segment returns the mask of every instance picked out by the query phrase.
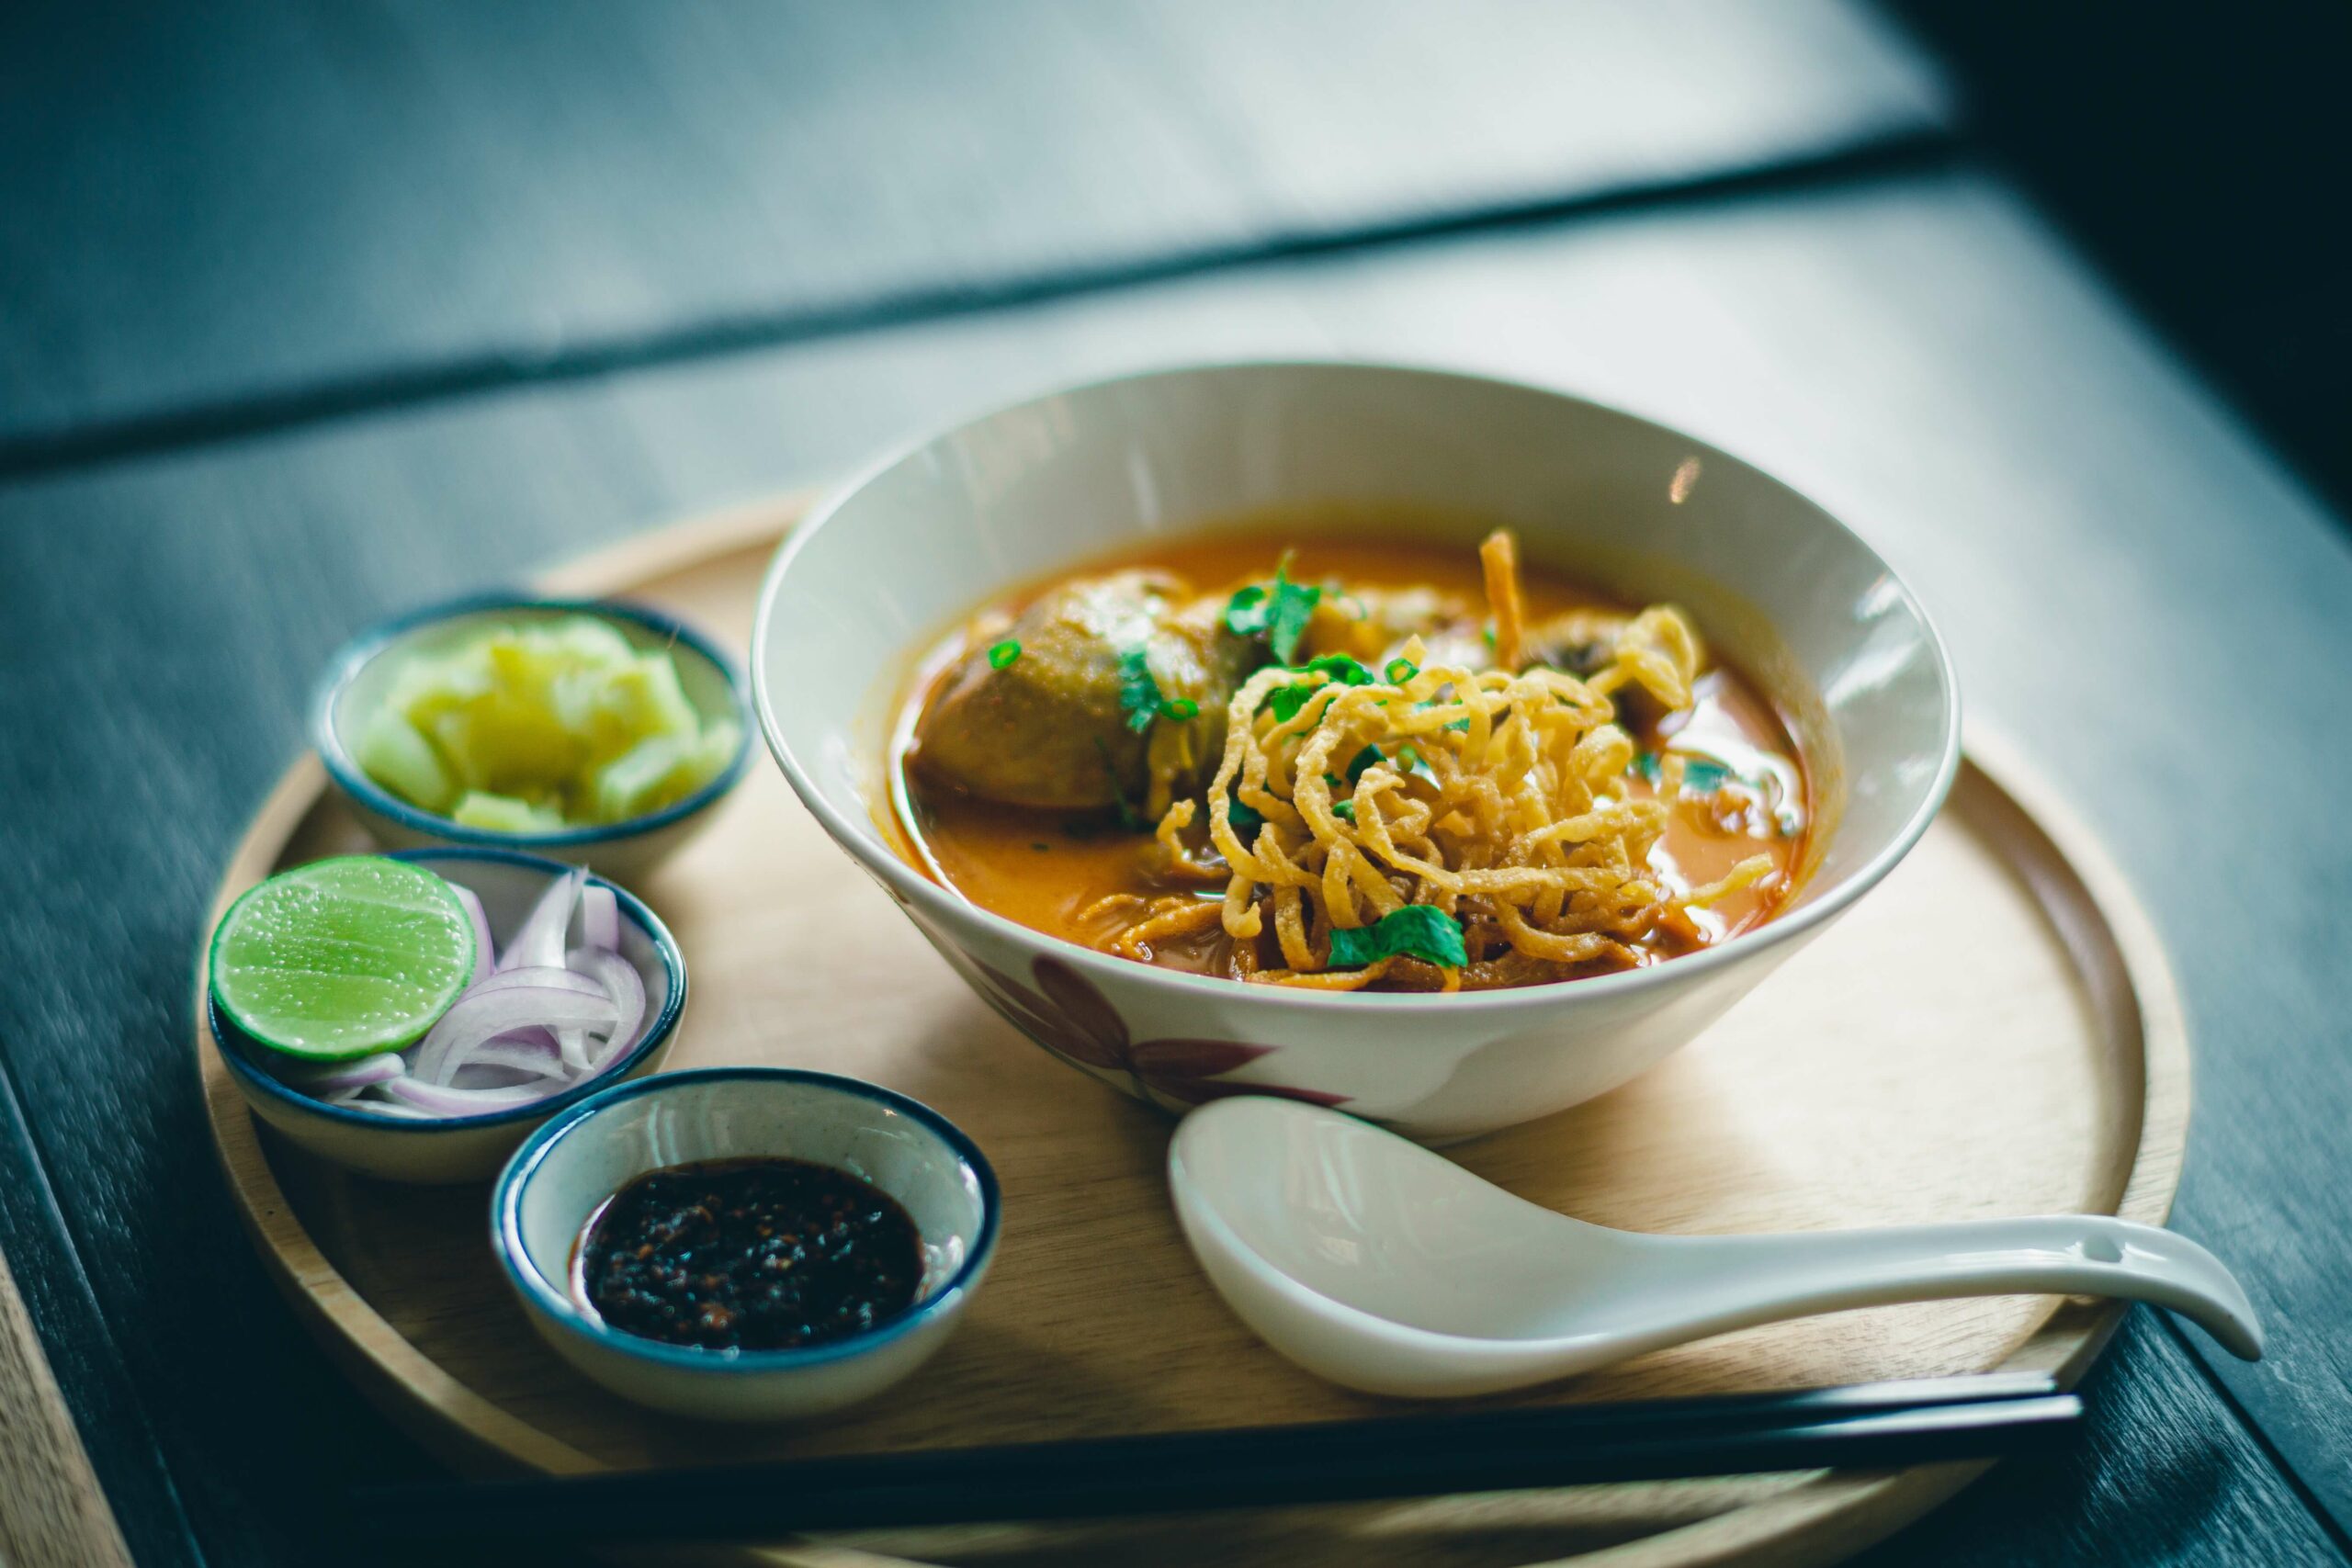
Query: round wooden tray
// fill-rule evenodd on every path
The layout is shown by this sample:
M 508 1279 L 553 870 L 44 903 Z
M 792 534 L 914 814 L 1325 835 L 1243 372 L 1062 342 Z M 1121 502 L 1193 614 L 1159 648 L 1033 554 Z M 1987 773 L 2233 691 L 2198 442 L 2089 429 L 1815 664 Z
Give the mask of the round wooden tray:
M 680 934 L 695 991 L 673 1066 L 762 1061 L 848 1072 L 914 1094 L 969 1129 L 1001 1173 L 1007 1223 L 997 1269 L 953 1342 L 917 1379 L 876 1404 L 805 1430 L 720 1428 L 650 1416 L 599 1392 L 541 1348 L 507 1296 L 489 1254 L 482 1188 L 415 1190 L 345 1176 L 258 1132 L 198 1023 L 198 1048 L 211 1123 L 232 1190 L 263 1258 L 310 1328 L 384 1411 L 461 1471 L 556 1471 L 989 1443 L 1361 1416 L 1403 1408 L 1325 1386 L 1265 1349 L 1222 1305 L 1183 1247 L 1161 1186 L 1168 1120 L 1059 1066 L 998 1021 L 833 848 L 771 768 L 758 767 L 707 834 L 639 889 Z M 2163 1222 L 2178 1179 L 2188 1101 L 2186 1033 L 2160 946 L 2101 852 L 2045 791 L 1977 737 L 1948 810 L 1863 910 L 1813 944 L 1701 1040 L 1643 1079 L 1575 1111 L 1449 1151 L 1470 1168 L 1534 1200 L 1606 1224 L 1682 1233 L 1837 1227 L 2070 1210 Z M 1829 1562 L 1889 1533 L 1964 1486 L 1983 1467 L 1954 1464 L 1898 1473 L 1815 1473 L 1068 1525 L 870 1533 L 694 1559 L 820 1564 L 1342 1563 L 1364 1561 L 1465 1568 L 1597 1561 L 1621 1564 Z M 1724 1336 L 1524 1397 L 1527 1403 L 1702 1393 L 2019 1368 L 2078 1376 L 2120 1315 L 2094 1302 L 2008 1298 L 1861 1311 Z M 741 648 L 761 570 L 798 507 L 786 502 L 653 534 L 552 576 L 570 592 L 624 593 L 675 609 Z M 226 871 L 220 903 L 283 864 L 365 844 L 309 759 L 281 781 Z

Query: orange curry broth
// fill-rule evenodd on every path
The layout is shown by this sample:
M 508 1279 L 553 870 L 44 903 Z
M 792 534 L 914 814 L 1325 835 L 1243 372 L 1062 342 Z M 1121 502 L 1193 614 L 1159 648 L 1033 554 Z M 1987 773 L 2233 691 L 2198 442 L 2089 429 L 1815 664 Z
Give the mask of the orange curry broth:
M 894 715 L 889 767 L 892 807 L 882 825 L 901 858 L 974 903 L 1029 928 L 1091 948 L 1101 946 L 1134 918 L 1132 909 L 1081 919 L 1081 912 L 1116 893 L 1155 897 L 1171 891 L 1142 870 L 1150 832 L 1125 830 L 1100 816 L 1072 815 L 977 800 L 906 765 L 916 718 L 969 646 L 967 627 L 960 627 L 922 656 Z M 1637 748 L 1652 750 L 1679 736 L 1744 773 L 1778 762 L 1796 785 L 1795 830 L 1763 839 L 1714 825 L 1714 802 L 1685 797 L 1650 863 L 1691 887 L 1715 881 L 1758 850 L 1771 855 L 1779 874 L 1766 886 L 1735 892 L 1692 916 L 1710 944 L 1771 919 L 1792 896 L 1811 819 L 1811 786 L 1790 733 L 1767 699 L 1739 673 L 1717 660 L 1699 681 L 1696 708 L 1666 720 L 1664 735 L 1634 733 Z M 1268 581 L 1287 547 L 1292 581 L 1397 588 L 1425 586 L 1483 604 L 1483 581 L 1476 550 L 1374 538 L 1299 537 L 1283 545 L 1268 530 L 1172 539 L 1057 574 L 977 609 L 1014 614 L 1059 582 L 1136 567 L 1177 573 L 1200 592 L 1225 596 L 1249 582 Z M 1522 563 L 1521 579 L 1528 624 L 1578 607 L 1635 608 L 1559 576 Z M 1227 939 L 1220 931 L 1202 939 L 1154 945 L 1153 963 L 1193 972 L 1223 974 Z M 1687 948 L 1663 949 L 1645 941 L 1631 943 L 1645 965 Z M 1657 791 L 1641 777 L 1627 776 L 1628 795 L 1646 799 Z

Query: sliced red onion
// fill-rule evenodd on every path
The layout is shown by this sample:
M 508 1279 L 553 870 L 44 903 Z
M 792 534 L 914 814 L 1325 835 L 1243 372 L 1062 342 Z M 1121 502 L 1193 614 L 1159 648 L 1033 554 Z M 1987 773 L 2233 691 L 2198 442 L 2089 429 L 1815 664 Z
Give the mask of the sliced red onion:
M 619 949 L 620 931 L 617 900 L 612 888 L 601 884 L 591 883 L 584 886 L 580 896 L 580 909 L 582 947 L 616 953 Z
M 279 1071 L 281 1079 L 305 1093 L 316 1096 L 332 1096 L 343 1091 L 353 1091 L 403 1076 L 407 1069 L 403 1058 L 395 1053 L 379 1053 L 349 1061 L 315 1066 L 288 1066 Z
M 604 995 L 604 989 L 591 976 L 560 966 L 514 968 L 502 971 L 461 993 L 459 999 L 513 989 L 551 988 L 570 991 L 583 996 Z
M 492 989 L 494 980 L 460 997 L 417 1046 L 412 1075 L 446 1087 L 454 1053 L 460 1063 L 481 1043 L 502 1033 L 533 1025 L 604 1030 L 613 1027 L 619 1014 L 613 1000 L 592 985 L 588 995 L 573 985 L 520 984 Z
M 559 1057 L 565 1068 L 585 1075 L 592 1066 L 586 1032 L 576 1029 L 560 1029 L 556 1032 Z
M 552 882 L 510 942 L 497 966 L 502 971 L 528 967 L 560 967 L 573 909 L 578 901 L 585 880 L 585 872 L 576 868 Z
M 616 1007 L 616 1020 L 605 1032 L 603 1046 L 590 1056 L 589 1071 L 598 1071 L 634 1045 L 646 1011 L 648 999 L 643 980 L 635 964 L 615 952 L 582 947 L 568 954 L 568 963 L 599 985 Z
M 518 1031 L 497 1036 L 476 1046 L 464 1062 L 452 1071 L 462 1071 L 465 1066 L 492 1066 L 511 1069 L 542 1077 L 569 1077 L 568 1066 L 554 1045 L 543 1038 L 548 1032 L 544 1030 Z
M 425 1082 L 415 1077 L 406 1077 L 385 1085 L 385 1092 L 424 1111 L 441 1116 L 464 1116 L 480 1114 L 529 1105 L 560 1091 L 562 1086 L 551 1082 L 545 1086 L 468 1089 Z
M 475 934 L 476 958 L 470 984 L 480 984 L 493 972 L 495 965 L 495 951 L 491 930 L 484 908 L 476 894 L 469 888 L 451 882 L 450 886 L 468 914 Z

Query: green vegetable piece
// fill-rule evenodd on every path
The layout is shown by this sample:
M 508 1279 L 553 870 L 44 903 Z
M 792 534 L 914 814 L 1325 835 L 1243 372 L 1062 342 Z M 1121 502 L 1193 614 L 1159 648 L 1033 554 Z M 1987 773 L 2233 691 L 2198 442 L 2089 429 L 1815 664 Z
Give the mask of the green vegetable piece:
M 1161 716 L 1178 722 L 1190 721 L 1199 715 L 1199 705 L 1195 700 L 1187 697 L 1173 699 L 1164 703 L 1159 710 Z
M 1333 804 L 1332 810 L 1334 817 L 1352 824 L 1355 819 L 1355 803 L 1350 799 L 1337 801 Z
M 474 790 L 464 793 L 449 814 L 457 823 L 492 831 L 518 834 L 543 834 L 561 831 L 567 824 L 560 810 L 537 806 L 520 797 Z
M 1317 657 L 1300 668 L 1306 672 L 1324 674 L 1332 682 L 1351 687 L 1373 684 L 1375 679 L 1368 669 L 1349 655 L 1336 653 Z
M 365 723 L 353 748 L 354 758 L 363 772 L 397 795 L 428 811 L 446 812 L 458 793 L 458 786 L 430 741 L 398 712 L 389 705 L 377 709 Z
M 1411 661 L 1400 656 L 1388 661 L 1383 672 L 1389 684 L 1401 685 L 1412 680 L 1419 672 L 1419 668 Z
M 225 1016 L 252 1039 L 278 1052 L 318 1061 L 340 1060 L 405 1046 L 424 1033 L 472 980 L 477 943 L 470 918 L 448 883 L 421 867 L 379 856 L 346 856 L 312 863 L 258 884 L 232 905 L 213 935 L 209 963 L 210 992 Z
M 1228 602 L 1226 613 L 1226 625 L 1238 637 L 1266 636 L 1276 661 L 1289 664 L 1323 592 L 1319 587 L 1296 584 L 1286 578 L 1290 555 L 1286 553 L 1278 564 L 1272 586 L 1253 584 L 1238 591 Z
M 1444 967 L 1463 967 L 1467 962 L 1463 929 L 1454 918 L 1429 906 L 1414 905 L 1390 912 L 1370 927 L 1332 931 L 1330 962 L 1335 968 L 1362 968 L 1388 956 L 1410 956 Z
M 1252 835 L 1264 825 L 1265 818 L 1263 815 L 1237 797 L 1229 797 L 1228 822 L 1238 835 Z
M 1655 787 L 1662 781 L 1662 767 L 1657 753 L 1651 751 L 1641 751 L 1634 756 L 1628 767 L 1629 772 L 1640 777 Z
M 1118 660 L 1120 699 L 1127 728 L 1136 733 L 1146 732 L 1161 711 L 1164 698 L 1149 666 L 1147 646 L 1138 644 L 1122 652 Z
M 1268 694 L 1267 705 L 1280 723 L 1287 723 L 1297 715 L 1318 686 L 1309 683 L 1295 683 L 1275 688 Z
M 1348 783 L 1352 785 L 1368 768 L 1384 760 L 1383 755 L 1375 745 L 1366 745 L 1347 764 L 1346 777 Z
M 992 670 L 1001 671 L 1009 667 L 1020 658 L 1023 650 L 1021 643 L 1016 639 L 1007 638 L 992 646 L 988 652 L 988 660 Z

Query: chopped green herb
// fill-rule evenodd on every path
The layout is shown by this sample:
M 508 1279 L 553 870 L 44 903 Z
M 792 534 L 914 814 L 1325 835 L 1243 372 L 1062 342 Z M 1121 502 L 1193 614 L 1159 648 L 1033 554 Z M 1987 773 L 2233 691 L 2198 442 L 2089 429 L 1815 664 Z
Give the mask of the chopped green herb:
M 1383 760 L 1383 755 L 1375 745 L 1366 745 L 1348 763 L 1346 771 L 1347 781 L 1351 785 L 1358 780 L 1365 770 Z
M 1286 575 L 1290 556 L 1286 553 L 1278 564 L 1272 585 L 1251 584 L 1234 593 L 1226 610 L 1226 625 L 1238 637 L 1266 636 L 1276 661 L 1288 664 L 1323 592 L 1320 587 L 1293 583 Z
M 1332 814 L 1339 819 L 1353 823 L 1355 819 L 1355 803 L 1350 799 L 1336 801 L 1332 807 Z
M 1426 761 L 1413 746 L 1406 745 L 1400 747 L 1396 754 L 1396 761 L 1403 764 L 1407 773 L 1418 775 L 1433 784 L 1436 782 L 1434 773 Z
M 1331 931 L 1330 964 L 1340 968 L 1362 968 L 1388 956 L 1410 956 L 1444 967 L 1462 967 L 1468 962 L 1462 927 L 1454 918 L 1427 905 L 1415 905 L 1394 910 L 1370 927 Z
M 1419 668 L 1409 660 L 1399 657 L 1388 661 L 1384 670 L 1385 678 L 1390 684 L 1403 685 L 1414 678 L 1419 672 Z
M 1164 702 L 1159 710 L 1161 716 L 1178 722 L 1188 721 L 1197 716 L 1200 710 L 1196 701 L 1190 698 L 1177 698 Z
M 1137 644 L 1121 653 L 1118 661 L 1121 703 L 1127 728 L 1137 733 L 1146 732 L 1163 707 L 1163 696 L 1149 666 L 1147 645 Z
M 1635 754 L 1627 770 L 1654 786 L 1661 784 L 1662 771 L 1658 756 L 1656 752 L 1643 751 Z
M 1368 669 L 1349 655 L 1335 653 L 1317 657 L 1300 668 L 1304 672 L 1326 674 L 1332 682 L 1348 686 L 1360 686 L 1374 683 L 1374 678 Z
M 1021 657 L 1023 650 L 1021 643 L 1015 639 L 1009 638 L 999 642 L 990 648 L 988 654 L 988 660 L 992 669 L 1000 671 L 1006 669 Z
M 1450 722 L 1442 728 L 1449 731 L 1466 733 L 1470 728 L 1470 720 L 1466 716 Z
M 1261 814 L 1237 797 L 1229 801 L 1228 822 L 1238 835 L 1251 833 L 1264 825 L 1265 819 Z
M 1304 682 L 1274 688 L 1269 694 L 1266 705 L 1272 711 L 1278 723 L 1286 723 L 1293 719 L 1318 687 Z
M 1495 626 L 1490 622 L 1484 626 L 1482 634 L 1485 644 L 1490 649 L 1496 647 L 1498 640 L 1498 634 Z

